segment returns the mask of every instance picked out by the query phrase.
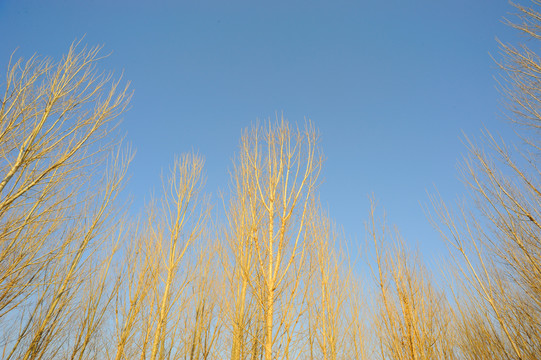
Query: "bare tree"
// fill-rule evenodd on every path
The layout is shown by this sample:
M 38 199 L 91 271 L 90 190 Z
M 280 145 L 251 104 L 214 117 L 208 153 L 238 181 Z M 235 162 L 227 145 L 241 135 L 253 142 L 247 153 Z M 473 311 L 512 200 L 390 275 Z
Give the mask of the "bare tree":
M 59 62 L 33 57 L 27 61 L 20 60 L 10 63 L 0 103 L 0 236 L 0 328 L 4 329 L 0 343 L 3 358 L 36 359 L 62 354 L 71 358 L 80 358 L 89 350 L 89 344 L 98 330 L 108 304 L 117 285 L 108 286 L 110 266 L 115 247 L 115 232 L 119 227 L 113 204 L 122 185 L 129 156 L 110 152 L 120 144 L 109 134 L 115 126 L 114 120 L 125 110 L 129 96 L 110 75 L 102 75 L 95 70 L 100 48 L 80 49 L 76 43 Z M 74 329 L 69 326 L 72 320 L 80 324 Z
M 307 300 L 309 349 L 306 351 L 311 359 L 335 360 L 340 359 L 360 359 L 365 358 L 366 341 L 363 323 L 361 304 L 354 291 L 355 285 L 360 284 L 352 276 L 352 270 L 347 257 L 341 249 L 343 238 L 326 215 L 319 214 L 310 225 L 310 236 L 312 240 L 309 247 L 310 269 L 304 281 L 309 283 Z
M 374 325 L 377 336 L 380 359 L 426 360 L 431 359 L 456 359 L 453 339 L 451 310 L 447 300 L 431 279 L 428 271 L 424 266 L 419 258 L 411 256 L 398 232 L 391 235 L 384 216 L 380 223 L 375 213 L 376 207 L 372 201 L 369 230 L 370 237 L 374 244 L 375 256 L 375 265 L 373 271 L 376 282 L 377 303 L 375 307 L 375 315 Z
M 501 88 L 505 96 L 509 119 L 518 124 L 516 128 L 521 144 L 516 147 L 508 147 L 504 141 L 487 133 L 481 146 L 468 140 L 469 155 L 462 170 L 474 204 L 461 203 L 457 212 L 439 200 L 434 199 L 443 235 L 451 246 L 457 267 L 457 278 L 461 281 L 464 297 L 458 304 L 461 335 L 459 345 L 464 356 L 473 358 L 516 359 L 536 359 L 541 357 L 541 244 L 541 190 L 539 166 L 539 129 L 541 122 L 540 103 L 541 85 L 541 59 L 535 46 L 531 47 L 521 44 L 517 47 L 501 43 L 502 60 L 499 64 L 503 74 Z M 516 21 L 507 21 L 512 26 L 531 39 L 530 45 L 541 39 L 541 15 L 539 9 L 540 1 L 533 0 L 530 7 L 514 4 L 517 10 Z
M 307 124 L 305 130 L 293 129 L 282 119 L 279 123 L 255 127 L 243 134 L 239 157 L 234 169 L 229 221 L 230 229 L 226 246 L 230 255 L 226 269 L 232 292 L 239 295 L 238 301 L 231 305 L 232 335 L 232 358 L 237 359 L 256 351 L 268 359 L 296 357 L 300 349 L 291 345 L 300 341 L 297 329 L 301 324 L 303 293 L 301 280 L 306 269 L 307 227 L 314 217 L 315 202 L 314 197 L 317 179 L 321 166 L 321 157 L 317 149 L 317 136 L 312 124 Z
M 140 230 L 127 253 L 126 264 L 127 279 L 119 296 L 117 315 L 117 334 L 115 359 L 133 358 L 148 359 L 175 359 L 189 355 L 192 351 L 182 339 L 183 324 L 191 319 L 192 311 L 188 307 L 193 301 L 189 292 L 196 275 L 197 262 L 193 250 L 194 242 L 202 236 L 208 216 L 207 200 L 201 196 L 203 159 L 195 155 L 183 155 L 176 160 L 170 176 L 164 181 L 163 196 L 159 202 L 153 202 L 149 206 Z M 196 321 L 200 317 L 208 317 L 209 307 L 205 308 L 205 299 L 197 296 Z M 207 323 L 198 320 L 192 325 L 202 331 L 201 326 Z M 199 283 L 198 291 L 205 291 L 205 284 Z M 200 275 L 204 274 L 204 268 L 199 268 Z
M 224 291 L 227 295 L 223 299 L 222 321 L 230 335 L 230 358 L 235 360 L 248 358 L 252 356 L 258 358 L 257 354 L 262 347 L 260 340 L 262 328 L 261 318 L 255 294 L 253 294 L 254 288 L 250 287 L 250 275 L 255 271 L 256 257 L 254 242 L 262 222 L 263 210 L 258 199 L 256 173 L 249 161 L 249 152 L 243 147 L 231 174 L 230 197 L 226 213 L 227 225 L 221 232 L 223 236 L 222 265 L 226 285 Z

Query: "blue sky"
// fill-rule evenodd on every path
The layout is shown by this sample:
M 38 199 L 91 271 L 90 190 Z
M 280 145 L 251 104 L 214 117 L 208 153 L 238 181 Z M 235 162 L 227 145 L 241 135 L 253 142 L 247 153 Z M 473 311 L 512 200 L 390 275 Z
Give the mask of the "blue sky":
M 195 150 L 206 158 L 207 188 L 219 208 L 218 190 L 227 190 L 231 162 L 238 146 L 242 129 L 256 122 L 283 114 L 290 122 L 302 124 L 309 117 L 320 130 L 322 147 L 326 158 L 320 193 L 323 204 L 349 237 L 363 241 L 370 194 L 374 195 L 407 240 L 427 255 L 439 254 L 443 244 L 427 220 L 422 206 L 428 203 L 427 192 L 437 187 L 444 199 L 451 201 L 464 192 L 456 166 L 464 152 L 463 133 L 478 138 L 482 126 L 504 133 L 509 131 L 500 113 L 501 96 L 496 87 L 497 68 L 490 55 L 498 58 L 497 37 L 505 41 L 516 41 L 516 34 L 501 22 L 514 9 L 505 1 L 496 0 L 412 1 L 275 1 L 269 2 L 50 0 L 0 0 L 0 68 L 4 73 L 11 53 L 17 48 L 17 55 L 27 57 L 35 53 L 59 59 L 74 40 L 83 38 L 87 45 L 104 45 L 104 53 L 113 53 L 100 65 L 130 81 L 134 94 L 130 109 L 123 117 L 121 129 L 137 152 L 130 171 L 131 179 L 126 190 L 133 195 L 135 208 L 141 207 L 153 189 L 159 190 L 162 174 L 172 165 L 175 154 Z

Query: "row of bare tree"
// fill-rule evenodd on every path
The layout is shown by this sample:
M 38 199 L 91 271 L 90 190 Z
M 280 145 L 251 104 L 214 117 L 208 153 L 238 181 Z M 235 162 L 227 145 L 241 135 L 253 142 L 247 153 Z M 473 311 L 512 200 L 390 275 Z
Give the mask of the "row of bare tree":
M 502 45 L 503 87 L 508 100 L 510 120 L 516 121 L 521 144 L 513 148 L 488 133 L 481 146 L 469 142 L 470 157 L 464 162 L 464 176 L 471 195 L 459 206 L 449 206 L 434 196 L 431 213 L 433 222 L 449 245 L 453 268 L 446 276 L 446 282 L 437 281 L 418 255 L 409 250 L 398 233 L 390 228 L 373 204 L 367 227 L 369 273 L 363 275 L 347 253 L 343 235 L 319 205 L 317 187 L 322 164 L 317 131 L 310 122 L 301 128 L 291 126 L 283 119 L 244 131 L 232 169 L 229 191 L 223 198 L 223 217 L 212 213 L 209 198 L 203 194 L 203 158 L 192 154 L 179 157 L 163 183 L 162 192 L 136 220 L 126 214 L 120 194 L 131 155 L 113 135 L 117 118 L 125 109 L 130 97 L 126 87 L 95 70 L 100 48 L 86 49 L 75 44 L 58 63 L 35 57 L 10 63 L 3 88 L 0 109 L 0 344 L 2 359 L 394 359 L 541 359 L 541 188 L 539 171 L 541 114 L 541 61 L 535 49 Z M 534 0 L 530 8 L 516 5 L 520 20 L 509 24 L 535 40 L 541 40 L 541 15 Z

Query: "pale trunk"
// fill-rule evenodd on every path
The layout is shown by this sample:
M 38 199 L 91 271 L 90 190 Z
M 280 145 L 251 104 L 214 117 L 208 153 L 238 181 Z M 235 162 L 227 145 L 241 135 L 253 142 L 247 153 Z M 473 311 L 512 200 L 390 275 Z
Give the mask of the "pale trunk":
M 267 288 L 267 294 L 265 314 L 265 330 L 266 334 L 265 339 L 265 360 L 272 360 L 272 338 L 273 322 L 274 288 L 273 265 L 273 217 L 274 213 L 273 200 L 271 200 L 269 206 L 269 254 Z

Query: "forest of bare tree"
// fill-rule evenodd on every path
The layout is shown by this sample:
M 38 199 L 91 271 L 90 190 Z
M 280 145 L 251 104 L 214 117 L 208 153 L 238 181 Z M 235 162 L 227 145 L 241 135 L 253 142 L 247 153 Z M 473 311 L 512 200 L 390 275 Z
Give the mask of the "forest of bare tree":
M 527 6 L 515 5 L 518 16 L 507 23 L 529 40 L 520 44 L 500 43 L 499 78 L 507 119 L 514 123 L 515 134 L 501 135 L 486 130 L 483 139 L 465 141 L 468 154 L 460 167 L 468 195 L 462 202 L 449 204 L 434 193 L 427 215 L 449 249 L 450 269 L 442 276 L 404 242 L 397 230 L 388 224 L 382 208 L 374 199 L 367 223 L 364 258 L 352 257 L 338 223 L 322 206 L 318 193 L 323 160 L 316 126 L 310 120 L 296 126 L 283 118 L 258 124 L 244 130 L 230 170 L 228 189 L 215 204 L 204 191 L 204 159 L 196 153 L 177 156 L 159 191 L 135 218 L 122 193 L 132 153 L 119 136 L 119 117 L 126 110 L 132 93 L 128 86 L 99 70 L 101 51 L 75 42 L 63 58 L 56 61 L 36 56 L 26 60 L 13 58 L 1 83 L 0 124 L 0 341 L 1 359 L 365 359 L 414 360 L 437 359 L 541 359 L 541 342 L 541 60 L 537 50 L 541 40 L 541 2 L 534 0 Z M 368 263 L 368 273 L 360 274 L 359 262 Z

